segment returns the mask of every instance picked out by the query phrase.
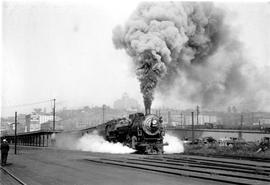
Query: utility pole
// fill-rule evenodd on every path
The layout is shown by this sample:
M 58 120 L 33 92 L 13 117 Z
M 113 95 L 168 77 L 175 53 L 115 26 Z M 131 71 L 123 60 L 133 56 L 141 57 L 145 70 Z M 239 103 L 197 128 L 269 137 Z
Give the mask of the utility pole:
M 15 112 L 15 145 L 14 154 L 17 154 L 17 112 Z
M 102 110 L 102 114 L 103 118 L 102 116 L 103 120 L 103 124 L 105 120 L 105 105 L 103 103 Z
M 254 112 L 252 112 L 252 122 L 251 120 L 253 126 L 254 122 Z
M 241 114 L 241 123 L 240 128 L 242 131 L 243 123 L 243 114 Z
M 192 144 L 194 141 L 194 112 L 191 112 L 192 122 Z
M 183 127 L 183 113 L 181 111 L 180 122 L 182 129 Z
M 241 122 L 239 134 L 239 139 L 242 138 L 242 134 L 243 120 L 243 113 L 241 113 Z
M 199 125 L 199 112 L 200 114 L 199 110 L 199 106 L 197 105 L 196 109 L 197 113 L 197 125 Z
M 53 99 L 53 131 L 55 131 L 55 111 L 56 107 L 55 109 L 55 103 L 56 99 Z
M 184 123 L 183 124 L 185 128 L 186 125 L 186 118 L 185 113 L 183 119 L 184 119 Z
M 168 126 L 172 126 L 171 121 L 171 114 L 169 110 L 168 112 Z

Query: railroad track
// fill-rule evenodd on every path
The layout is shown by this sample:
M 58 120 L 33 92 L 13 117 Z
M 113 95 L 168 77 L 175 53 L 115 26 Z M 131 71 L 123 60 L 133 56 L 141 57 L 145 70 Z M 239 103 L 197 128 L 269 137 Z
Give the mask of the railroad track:
M 215 156 L 217 155 L 213 156 L 214 155 L 206 155 L 209 157 L 222 158 L 235 159 L 246 160 L 260 162 L 270 162 L 270 159 L 265 157 L 263 158 L 257 157 L 241 156 L 224 155 L 222 155 L 224 156 L 220 155 Z
M 13 174 L 8 170 L 5 168 L 1 166 L 0 169 L 1 172 L 0 173 L 1 173 L 0 184 L 7 185 L 28 185 L 25 183 Z
M 202 179 L 214 181 L 224 183 L 242 185 L 270 185 L 270 166 L 258 165 L 246 164 L 242 163 L 216 160 L 200 159 L 194 157 L 188 158 L 179 158 L 164 156 L 143 156 L 141 157 L 131 157 L 121 158 L 117 157 L 111 158 L 99 158 L 83 159 L 89 162 L 100 163 L 110 165 L 115 165 L 123 167 L 135 168 L 135 169 L 151 171 L 155 172 L 168 174 Z
M 221 161 L 217 159 L 201 159 L 194 157 L 172 158 L 174 157 L 164 157 L 160 158 L 154 157 L 148 158 L 150 157 L 145 157 L 144 159 L 161 161 L 159 160 L 163 160 L 166 164 L 168 162 L 174 164 L 184 164 L 188 166 L 195 167 L 203 167 L 201 168 L 207 167 L 207 169 L 210 165 L 211 169 L 212 169 L 232 171 L 239 172 L 243 172 L 252 174 L 256 174 L 270 176 L 270 166 L 260 165 L 250 164 L 242 163 L 244 162 Z

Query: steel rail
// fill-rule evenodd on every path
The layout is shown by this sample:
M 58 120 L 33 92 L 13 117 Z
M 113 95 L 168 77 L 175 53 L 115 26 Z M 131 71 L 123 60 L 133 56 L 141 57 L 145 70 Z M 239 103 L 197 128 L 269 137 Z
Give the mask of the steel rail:
M 0 167 L 1 171 L 2 170 L 11 177 L 13 178 L 11 179 L 13 179 L 21 185 L 28 185 L 25 183 L 20 179 L 13 174 L 8 170 L 5 168 L 1 166 Z
M 250 177 L 248 173 L 236 174 L 231 173 L 231 174 L 219 172 L 211 172 L 211 166 L 209 167 L 210 171 L 205 171 L 205 170 L 187 166 L 182 167 L 178 167 L 167 165 L 163 165 L 153 162 L 147 162 L 137 161 L 137 162 L 132 159 L 132 161 L 128 161 L 131 159 L 115 159 L 99 158 L 97 159 L 85 159 L 86 161 L 111 165 L 116 165 L 118 166 L 134 168 L 144 170 L 156 172 L 169 174 L 181 176 L 186 176 L 190 177 L 203 179 L 208 180 L 221 182 L 225 183 L 241 185 L 253 185 L 258 183 L 261 184 L 267 184 L 270 182 L 270 178 L 267 177 L 269 176 L 263 177 L 256 176 Z

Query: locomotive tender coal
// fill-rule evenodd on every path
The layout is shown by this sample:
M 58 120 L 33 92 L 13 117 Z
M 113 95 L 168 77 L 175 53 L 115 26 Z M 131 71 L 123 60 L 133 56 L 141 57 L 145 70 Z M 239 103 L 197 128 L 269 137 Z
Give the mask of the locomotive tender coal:
M 119 142 L 134 149 L 140 153 L 151 154 L 160 154 L 164 152 L 163 147 L 165 145 L 163 142 L 163 137 L 165 134 L 165 130 L 162 124 L 162 118 L 154 114 L 148 114 L 144 115 L 143 113 L 136 113 L 134 114 L 130 114 L 128 118 L 113 119 L 97 127 L 99 133 L 103 135 L 106 140 L 110 142 Z

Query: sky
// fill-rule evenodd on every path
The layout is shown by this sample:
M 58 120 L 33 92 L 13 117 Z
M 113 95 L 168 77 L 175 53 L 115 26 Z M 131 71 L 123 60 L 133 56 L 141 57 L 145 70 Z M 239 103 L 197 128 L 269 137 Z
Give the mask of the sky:
M 112 31 L 115 26 L 124 24 L 139 3 L 138 1 L 58 1 L 41 0 L 37 1 L 3 1 L 2 8 L 2 43 L 3 61 L 1 65 L 1 110 L 2 116 L 10 115 L 17 111 L 24 113 L 30 111 L 34 106 L 39 107 L 51 106 L 51 102 L 25 107 L 13 106 L 48 100 L 55 98 L 58 107 L 97 106 L 104 104 L 112 106 L 114 101 L 120 98 L 125 91 L 131 97 L 137 99 L 142 105 L 142 99 L 138 82 L 135 75 L 130 66 L 131 58 L 122 50 L 116 50 L 112 42 Z M 263 69 L 270 64 L 270 27 L 269 23 L 270 17 L 270 3 L 256 3 L 232 3 L 218 4 L 218 6 L 225 8 L 230 12 L 227 18 L 231 25 L 237 28 L 239 40 L 243 41 L 247 54 L 257 67 Z M 165 106 L 164 100 L 157 98 L 152 106 Z

